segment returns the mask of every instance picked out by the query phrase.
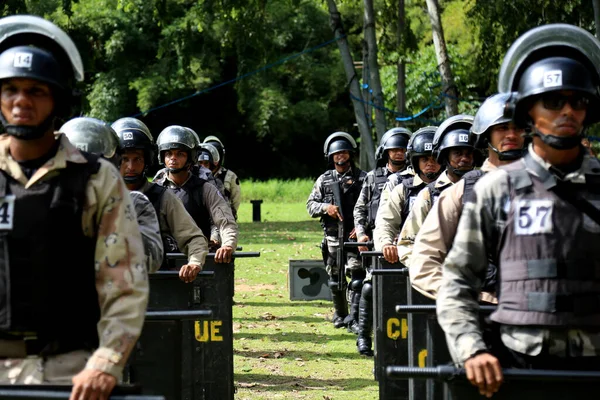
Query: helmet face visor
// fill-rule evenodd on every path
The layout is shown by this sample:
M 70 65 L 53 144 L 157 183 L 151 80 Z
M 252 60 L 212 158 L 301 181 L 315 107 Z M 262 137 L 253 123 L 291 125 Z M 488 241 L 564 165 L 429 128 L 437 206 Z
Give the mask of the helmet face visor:
M 600 61 L 600 42 L 591 34 L 583 29 L 573 25 L 565 24 L 549 24 L 531 29 L 522 35 L 511 45 L 504 58 L 498 75 L 498 92 L 505 93 L 517 90 L 519 75 L 532 63 L 543 58 L 554 56 L 561 56 L 573 58 L 577 60 L 582 61 L 599 75 Z
M 45 49 L 51 52 L 56 58 L 60 65 L 63 61 L 68 61 L 72 69 L 73 77 L 76 81 L 83 81 L 84 77 L 84 69 L 80 54 L 71 38 L 61 29 L 51 22 L 40 17 L 29 15 L 14 15 L 0 19 L 0 53 L 11 47 L 22 45 L 34 45 Z

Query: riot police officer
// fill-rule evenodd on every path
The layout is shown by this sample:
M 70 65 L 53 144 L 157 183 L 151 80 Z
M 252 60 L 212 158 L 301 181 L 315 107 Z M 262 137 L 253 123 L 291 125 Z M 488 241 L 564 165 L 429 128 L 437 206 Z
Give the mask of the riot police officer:
M 59 129 L 69 140 L 76 147 L 80 150 L 101 156 L 120 169 L 121 153 L 119 146 L 119 138 L 114 130 L 103 121 L 88 117 L 78 117 L 68 121 Z M 136 191 L 130 191 L 143 241 L 149 272 L 156 272 L 160 267 L 163 261 L 164 253 L 157 215 L 150 201 L 143 193 Z
M 433 140 L 437 126 L 428 126 L 418 129 L 411 137 L 407 146 L 407 157 L 415 174 L 404 176 L 400 183 L 391 189 L 388 201 L 381 201 L 379 206 L 374 229 L 374 246 L 376 250 L 382 251 L 387 262 L 394 263 L 398 261 L 398 256 L 396 244 L 396 240 L 402 226 L 408 215 L 417 195 L 428 183 L 432 182 L 440 175 L 441 167 L 433 156 Z M 389 178 L 386 187 L 390 183 Z
M 505 104 L 511 94 L 501 93 L 492 96 L 485 100 L 477 112 L 470 130 L 475 137 L 475 148 L 488 150 L 489 157 L 485 161 L 480 169 L 471 171 L 464 175 L 462 179 L 450 188 L 442 192 L 425 219 L 416 237 L 411 259 L 409 273 L 412 286 L 426 296 L 435 298 L 441 281 L 441 267 L 454 238 L 463 206 L 472 193 L 474 184 L 486 173 L 522 157 L 524 140 L 523 129 L 515 126 L 510 117 L 504 115 Z M 496 301 L 493 297 L 496 267 L 491 263 L 481 299 L 490 302 Z
M 205 180 L 214 185 L 215 185 L 223 197 L 228 201 L 229 201 L 228 197 L 225 193 L 225 188 L 221 180 L 217 180 L 210 169 L 198 163 L 191 168 L 192 173 L 197 174 L 201 179 Z M 192 128 L 188 127 L 184 127 L 194 136 L 194 140 L 196 144 L 196 151 L 199 155 L 201 148 L 202 142 L 196 132 Z M 163 179 L 168 172 L 168 168 L 164 168 L 156 172 L 155 179 Z M 213 229 L 215 228 L 213 225 Z
M 152 165 L 156 151 L 152 136 L 147 126 L 141 121 L 135 118 L 125 117 L 113 122 L 112 127 L 117 134 L 121 156 L 120 173 L 130 191 L 140 191 L 147 196 L 154 208 L 157 215 L 164 253 L 180 250 L 188 257 L 188 262 L 180 268 L 179 275 L 181 280 L 188 283 L 194 280 L 203 267 L 208 249 L 207 240 L 186 210 L 182 202 L 175 194 L 156 184 L 148 182 L 147 171 Z M 163 259 L 161 269 L 168 269 L 166 254 Z
M 476 162 L 480 162 L 482 157 L 480 152 L 476 151 L 473 144 L 474 140 L 470 133 L 473 120 L 473 116 L 462 114 L 458 114 L 447 119 L 437 128 L 433 141 L 433 155 L 439 164 L 445 168 L 435 182 L 430 183 L 418 194 L 400 233 L 398 241 L 398 254 L 399 260 L 409 267 L 414 241 L 427 215 L 442 192 L 460 180 L 465 174 L 473 169 Z
M 5 250 L 0 258 L 0 383 L 48 383 L 73 384 L 71 399 L 107 398 L 122 374 L 123 368 L 141 332 L 148 300 L 148 280 L 142 240 L 136 218 L 131 218 L 132 201 L 114 166 L 102 158 L 76 149 L 65 136 L 54 132 L 56 121 L 68 119 L 77 103 L 75 84 L 82 81 L 84 72 L 79 52 L 67 34 L 49 21 L 35 16 L 17 15 L 0 19 L 0 118 L 6 133 L 0 139 L 0 225 L 2 246 Z
M 355 166 L 353 160 L 357 146 L 352 136 L 344 132 L 335 132 L 326 139 L 324 146 L 324 152 L 325 158 L 333 169 L 328 170 L 317 179 L 307 201 L 307 210 L 310 216 L 314 218 L 319 217 L 324 231 L 325 236 L 321 245 L 324 261 L 329 278 L 329 286 L 333 297 L 334 309 L 333 323 L 335 328 L 347 327 L 350 322 L 346 294 L 347 286 L 346 275 L 350 275 L 351 281 L 361 281 L 364 276 L 364 271 L 356 254 L 350 254 L 346 257 L 338 257 L 347 265 L 338 265 L 336 254 L 341 251 L 340 242 L 355 237 L 354 226 L 354 221 L 352 217 L 353 209 L 367 174 Z M 332 185 L 339 185 L 341 189 L 341 205 L 335 201 Z M 340 224 L 343 224 L 343 236 L 340 241 L 339 232 Z M 356 291 L 351 290 L 350 296 L 356 296 Z
M 159 163 L 166 165 L 167 173 L 162 178 L 153 180 L 155 183 L 173 190 L 182 201 L 188 212 L 206 236 L 211 237 L 211 223 L 219 229 L 219 234 L 222 241 L 215 253 L 215 262 L 231 262 L 233 252 L 237 245 L 238 228 L 229 206 L 217 189 L 206 181 L 191 173 L 192 166 L 196 164 L 197 156 L 196 142 L 189 129 L 175 125 L 171 125 L 162 130 L 157 139 Z
M 600 42 L 584 29 L 564 24 L 552 24 L 535 28 L 522 35 L 509 49 L 500 68 L 498 87 L 501 93 L 514 92 L 506 107 L 515 123 L 528 131 L 533 141 L 522 159 L 488 173 L 476 183 L 474 193 L 464 208 L 453 245 L 444 263 L 442 283 L 438 292 L 437 313 L 456 363 L 464 365 L 468 379 L 489 397 L 498 390 L 503 378 L 501 367 L 548 369 L 600 370 L 600 314 L 600 281 L 598 275 L 600 255 L 600 214 L 597 206 L 600 163 L 580 144 L 585 128 L 600 119 L 600 97 L 598 91 L 600 80 Z M 491 315 L 495 334 L 486 343 L 477 320 L 478 310 L 477 298 L 487 269 L 490 252 L 499 270 L 498 307 Z
M 241 203 L 241 187 L 239 179 L 233 171 L 224 167 L 225 155 L 225 148 L 222 142 L 218 137 L 210 135 L 204 139 L 203 143 L 213 145 L 217 150 L 219 154 L 219 160 L 215 162 L 216 168 L 213 172 L 214 177 L 223 183 L 226 198 L 228 198 L 235 216 L 237 216 L 237 212 Z
M 392 128 L 384 134 L 376 152 L 377 167 L 367 174 L 357 201 L 354 208 L 354 223 L 358 242 L 366 242 L 371 240 L 382 189 L 390 175 L 406 169 L 406 149 L 412 133 L 407 128 Z M 366 264 L 366 275 L 362 283 L 350 283 L 357 287 L 362 286 L 360 294 L 352 298 L 350 313 L 356 315 L 354 319 L 359 323 L 349 327 L 358 333 L 357 348 L 360 354 L 369 356 L 373 355 L 371 348 L 372 312 L 372 290 L 370 265 Z M 358 247 L 359 251 L 366 251 L 368 247 Z M 364 258 L 363 263 L 369 262 L 370 258 Z

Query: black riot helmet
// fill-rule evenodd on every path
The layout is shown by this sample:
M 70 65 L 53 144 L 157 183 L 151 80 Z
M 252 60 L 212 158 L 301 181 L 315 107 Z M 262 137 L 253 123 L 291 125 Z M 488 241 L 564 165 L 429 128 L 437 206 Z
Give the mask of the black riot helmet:
M 156 151 L 156 147 L 149 129 L 143 122 L 138 119 L 130 117 L 126 117 L 116 120 L 111 126 L 118 136 L 120 152 L 124 152 L 130 149 L 143 150 L 144 158 L 144 170 L 142 174 L 138 176 L 124 176 L 125 181 L 130 184 L 141 183 L 145 181 L 148 168 L 153 164 Z
M 447 119 L 440 125 L 436 131 L 433 141 L 433 155 L 439 164 L 446 166 L 446 168 L 457 176 L 461 176 L 468 172 L 467 170 L 454 169 L 449 163 L 448 158 L 448 151 L 453 148 L 457 148 L 461 147 L 473 149 L 474 164 L 480 164 L 482 160 L 481 153 L 474 148 L 474 137 L 469 133 L 474 119 L 472 115 L 458 114 Z
M 352 160 L 352 157 L 356 150 L 357 145 L 353 137 L 349 134 L 345 132 L 335 132 L 328 136 L 324 144 L 324 148 L 323 149 L 325 158 L 329 163 L 333 163 L 333 154 L 343 151 L 350 151 L 350 160 Z
M 529 30 L 515 41 L 508 50 L 499 72 L 498 85 L 499 92 L 511 92 L 512 96 L 507 103 L 506 111 L 518 126 L 531 130 L 531 135 L 539 137 L 543 142 L 556 149 L 571 149 L 580 144 L 584 132 L 568 137 L 564 137 L 540 133 L 534 127 L 528 112 L 531 107 L 540 96 L 555 91 L 573 91 L 584 97 L 588 103 L 584 126 L 600 121 L 600 95 L 598 91 L 600 83 L 600 42 L 588 32 L 578 27 L 567 24 L 550 24 Z
M 417 131 L 413 133 L 407 145 L 407 152 L 406 156 L 409 162 L 416 174 L 420 174 L 419 163 L 418 159 L 421 157 L 428 157 L 432 155 L 433 145 L 433 140 L 437 127 L 435 126 L 427 126 L 417 130 Z M 428 177 L 428 179 L 435 179 L 439 172 Z
M 202 143 L 198 152 L 198 162 L 205 161 L 209 161 L 211 171 L 216 168 L 220 160 L 220 156 L 216 147 L 211 143 Z
M 494 126 L 500 125 L 512 122 L 511 117 L 505 115 L 505 107 L 507 102 L 510 98 L 510 93 L 500 93 L 488 97 L 479 108 L 474 118 L 473 124 L 470 129 L 471 134 L 475 136 L 474 145 L 477 149 L 483 150 L 488 148 L 496 153 L 501 161 L 515 160 L 523 156 L 523 149 L 518 149 L 501 152 L 492 145 L 490 139 L 490 133 Z
M 39 138 L 55 126 L 55 119 L 66 120 L 70 117 L 79 97 L 75 88 L 75 82 L 83 80 L 83 66 L 80 55 L 74 43 L 66 33 L 51 22 L 37 16 L 25 15 L 15 15 L 0 19 L 0 83 L 4 80 L 15 78 L 24 78 L 33 79 L 48 84 L 51 89 L 54 102 L 54 108 L 48 118 L 37 126 L 9 124 L 5 116 L 0 113 L 0 119 L 7 133 L 20 139 L 27 140 Z
M 116 133 L 108 124 L 101 120 L 95 118 L 85 117 L 78 117 L 68 121 L 60 127 L 59 132 L 65 134 L 71 143 L 80 150 L 101 156 L 108 160 L 116 166 L 120 164 L 120 154 L 118 137 Z
M 174 173 L 189 169 L 197 161 L 197 142 L 193 133 L 186 127 L 175 125 L 166 127 L 162 130 L 157 139 L 158 152 L 159 152 L 158 160 L 160 165 L 164 165 L 164 155 L 167 150 L 171 150 L 178 149 L 186 151 L 188 156 L 186 164 L 184 167 L 177 169 L 168 168 L 169 172 Z
M 385 132 L 381 139 L 380 144 L 377 149 L 375 155 L 377 162 L 377 166 L 382 166 L 386 164 L 389 158 L 387 150 L 401 148 L 406 149 L 412 133 L 410 130 L 400 127 L 396 127 Z M 398 164 L 403 165 L 405 161 Z
M 224 164 L 225 154 L 225 148 L 222 142 L 218 137 L 212 135 L 208 135 L 204 140 L 203 143 L 207 143 L 212 145 L 215 147 L 219 154 L 219 160 L 221 161 L 218 161 L 219 165 L 223 165 Z

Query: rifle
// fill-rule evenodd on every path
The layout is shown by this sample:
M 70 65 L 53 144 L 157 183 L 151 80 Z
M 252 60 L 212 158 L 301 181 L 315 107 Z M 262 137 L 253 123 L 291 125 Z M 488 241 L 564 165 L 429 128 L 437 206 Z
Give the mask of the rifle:
M 336 262 L 338 266 L 339 275 L 338 280 L 338 285 L 339 290 L 343 290 L 343 284 L 345 281 L 345 276 L 344 247 L 344 222 L 338 218 L 338 247 L 336 255 Z M 328 183 L 332 189 L 334 200 L 334 204 L 339 208 L 339 212 L 343 220 L 342 207 L 342 197 L 340 185 L 340 181 L 338 181 Z

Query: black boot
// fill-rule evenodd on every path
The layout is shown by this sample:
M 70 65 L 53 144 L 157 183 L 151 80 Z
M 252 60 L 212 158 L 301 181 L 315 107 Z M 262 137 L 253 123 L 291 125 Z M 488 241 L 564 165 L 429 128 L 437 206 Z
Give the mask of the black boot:
M 359 354 L 367 356 L 373 356 L 371 335 L 373 316 L 372 291 L 372 286 L 370 282 L 365 282 L 362 289 L 362 293 L 360 297 L 359 309 L 358 326 L 357 351 L 358 349 Z
M 345 290 L 336 290 L 332 288 L 331 290 L 333 302 L 334 310 L 333 320 L 332 321 L 335 328 L 341 328 L 346 326 L 344 320 L 348 315 L 348 307 L 345 292 Z
M 345 320 L 348 332 L 353 333 L 358 335 L 359 331 L 358 320 L 359 322 L 359 306 L 361 297 L 361 292 L 357 291 L 350 291 L 350 312 L 348 316 Z

